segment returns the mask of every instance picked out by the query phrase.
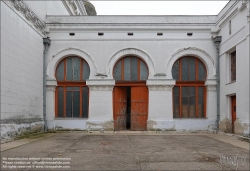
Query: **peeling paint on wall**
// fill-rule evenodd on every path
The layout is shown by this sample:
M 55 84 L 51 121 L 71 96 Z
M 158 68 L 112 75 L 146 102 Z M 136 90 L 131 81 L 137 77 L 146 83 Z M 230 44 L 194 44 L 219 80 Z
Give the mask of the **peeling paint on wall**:
M 1 124 L 1 138 L 2 140 L 7 139 L 12 139 L 19 136 L 26 135 L 31 133 L 42 132 L 43 130 L 44 125 L 43 121 L 41 122 L 25 123 L 13 124 L 15 123 L 9 124 Z
M 92 122 L 94 121 L 90 122 L 87 122 L 87 129 L 90 130 L 99 130 L 110 131 L 114 131 L 114 121 L 112 120 L 108 121 L 102 122 Z
M 226 133 L 232 133 L 232 126 L 231 121 L 227 118 L 225 119 L 221 121 L 220 120 L 219 126 L 219 130 Z
M 216 129 L 216 128 L 215 124 L 211 124 L 209 125 L 208 126 L 208 131 L 215 131 Z
M 234 128 L 235 134 L 244 135 L 248 135 L 249 137 L 249 123 L 242 123 L 240 120 L 236 119 L 236 121 L 234 123 Z

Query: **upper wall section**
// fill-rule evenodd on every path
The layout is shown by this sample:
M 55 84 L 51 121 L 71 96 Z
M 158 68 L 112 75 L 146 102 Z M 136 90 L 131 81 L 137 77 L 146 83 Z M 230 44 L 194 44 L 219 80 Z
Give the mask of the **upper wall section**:
M 61 1 L 48 1 L 44 0 L 46 1 L 24 1 L 25 4 L 38 16 L 41 20 L 45 21 L 46 15 L 70 15 L 70 14 L 66 8 L 63 2 Z
M 247 6 L 249 2 L 250 1 L 243 1 L 245 0 L 237 1 L 232 0 L 228 2 L 228 3 L 222 10 L 218 15 L 218 19 L 216 23 L 216 28 L 214 31 L 217 33 L 226 26 L 227 26 L 227 31 L 229 27 L 228 26 L 229 21 L 230 21 L 236 16 L 240 17 L 240 18 L 236 25 L 240 24 L 241 26 L 246 24 L 247 22 Z
M 44 21 L 47 13 L 47 1 L 26 1 L 22 2 L 25 3 L 39 18 Z M 58 4 L 58 2 L 60 3 L 62 2 L 56 1 Z M 15 5 L 15 2 L 14 3 Z
M 13 0 L 3 0 L 4 3 L 18 15 L 28 24 L 39 33 L 42 37 L 46 37 L 47 35 L 45 25 L 45 20 L 47 15 L 59 15 L 63 16 L 72 15 L 87 15 L 84 4 L 84 1 L 80 0 L 72 0 L 44 1 L 35 1 Z
M 202 16 L 196 15 L 198 16 L 98 16 L 78 17 L 73 17 L 53 16 L 48 16 L 46 19 L 46 23 L 50 24 L 55 23 L 61 24 L 71 22 L 69 23 L 76 24 L 80 23 L 85 24 L 90 23 L 111 24 L 162 24 L 212 24 L 216 23 L 217 19 L 217 16 Z
M 32 0 L 34 1 L 14 0 L 3 0 L 8 4 L 13 4 L 13 5 L 16 9 L 21 8 L 19 9 L 24 10 L 28 7 L 40 20 L 45 21 L 46 16 L 49 15 L 64 15 L 62 16 L 69 15 L 88 15 L 86 10 L 85 7 L 85 2 L 82 0 L 60 0 L 54 1 L 48 0 L 40 1 Z M 95 7 L 92 4 L 93 8 Z
M 219 12 L 218 17 L 219 20 L 224 18 L 229 12 L 230 14 L 230 12 L 234 7 L 236 4 L 239 5 L 240 8 L 242 8 L 247 4 L 249 0 L 230 0 L 223 9 Z
M 46 16 L 46 24 L 48 32 L 50 33 L 49 37 L 53 40 L 64 40 L 68 39 L 73 40 L 108 40 L 135 40 L 155 39 L 159 40 L 168 39 L 177 39 L 188 38 L 205 39 L 211 40 L 211 36 L 210 32 L 214 26 L 215 28 L 216 16 Z M 188 36 L 187 33 L 189 32 L 193 33 L 193 36 Z M 129 32 L 134 33 L 132 36 L 127 35 Z M 69 33 L 75 33 L 75 36 L 70 36 Z M 101 37 L 99 34 L 99 32 L 103 33 Z M 156 35 L 161 32 L 160 36 Z
M 41 19 L 45 20 L 46 15 L 87 15 L 87 13 L 85 7 L 84 2 L 80 0 L 81 1 L 75 0 L 62 0 L 52 1 L 48 0 L 46 1 L 25 1 L 25 2 Z
M 249 35 L 249 28 L 250 16 L 249 1 L 230 1 L 227 5 L 222 11 L 219 15 L 220 18 L 218 20 L 216 24 L 217 31 L 217 35 L 222 36 L 222 41 L 220 45 L 220 54 L 226 53 L 230 51 L 231 49 L 236 47 L 239 43 L 245 40 Z

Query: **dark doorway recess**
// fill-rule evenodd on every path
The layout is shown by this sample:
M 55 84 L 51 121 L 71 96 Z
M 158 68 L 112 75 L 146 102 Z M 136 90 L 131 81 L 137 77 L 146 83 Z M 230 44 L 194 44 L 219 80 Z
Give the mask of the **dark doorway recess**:
M 236 96 L 232 96 L 231 99 L 231 105 L 232 119 L 232 132 L 235 133 L 235 124 L 234 124 L 236 120 Z
M 133 87 L 128 86 L 124 87 L 115 87 L 114 90 L 114 121 L 115 131 L 125 130 L 138 131 L 146 131 L 147 127 L 146 126 L 147 121 L 148 95 L 148 91 L 146 86 L 144 87 Z

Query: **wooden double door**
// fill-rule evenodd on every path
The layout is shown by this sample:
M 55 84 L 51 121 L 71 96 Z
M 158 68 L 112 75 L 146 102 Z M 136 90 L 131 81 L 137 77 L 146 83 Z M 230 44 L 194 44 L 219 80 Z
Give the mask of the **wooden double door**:
M 148 90 L 146 86 L 128 86 L 124 87 L 120 86 L 118 86 L 114 88 L 114 98 L 113 96 L 114 102 L 114 127 L 115 131 L 125 130 L 138 131 L 146 131 L 147 129 L 148 107 Z

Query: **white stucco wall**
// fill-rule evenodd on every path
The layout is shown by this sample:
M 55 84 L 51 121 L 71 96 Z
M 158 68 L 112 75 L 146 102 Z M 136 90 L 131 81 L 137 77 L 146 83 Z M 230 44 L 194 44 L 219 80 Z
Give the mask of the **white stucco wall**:
M 208 92 L 207 109 L 207 119 L 174 119 L 172 112 L 172 88 L 175 82 L 172 78 L 171 69 L 174 61 L 183 56 L 196 56 L 204 62 L 208 72 L 208 80 L 205 85 L 212 86 L 216 85 L 215 81 L 216 77 L 215 62 L 216 56 L 214 44 L 210 32 L 212 26 L 206 23 L 198 26 L 185 25 L 181 27 L 152 24 L 150 28 L 133 23 L 142 22 L 154 22 L 151 17 L 139 17 L 130 21 L 125 17 L 98 17 L 96 18 L 82 17 L 77 21 L 81 24 L 67 26 L 63 24 L 69 22 L 74 23 L 74 18 L 68 17 L 52 17 L 47 17 L 51 43 L 47 58 L 47 74 L 49 79 L 54 79 L 55 68 L 61 59 L 70 55 L 76 55 L 81 57 L 90 62 L 89 64 L 93 71 L 91 71 L 90 78 L 87 82 L 87 85 L 96 86 L 115 86 L 106 82 L 112 78 L 113 66 L 121 57 L 128 55 L 134 55 L 142 58 L 148 66 L 149 70 L 149 79 L 146 84 L 149 88 L 149 105 L 148 128 L 152 129 L 187 130 L 211 130 L 215 128 L 216 112 L 216 91 Z M 86 129 L 91 127 L 95 129 L 102 128 L 106 121 L 112 124 L 113 114 L 112 90 L 96 91 L 90 91 L 89 117 L 87 121 Z M 55 119 L 54 123 L 59 124 L 59 120 L 64 123 L 63 127 L 72 129 L 72 118 L 66 125 L 67 119 Z M 180 22 L 191 22 L 189 18 L 177 18 L 171 22 L 181 21 Z M 129 25 L 123 24 L 116 26 L 116 21 L 118 23 L 122 21 L 128 21 L 134 24 Z M 100 22 L 104 24 L 97 27 L 91 24 L 86 28 L 85 22 L 94 24 Z M 96 76 L 97 72 L 108 77 Z M 98 36 L 98 32 L 103 32 L 105 36 Z M 134 36 L 128 36 L 127 32 L 133 32 Z M 163 36 L 157 36 L 157 32 L 163 32 Z M 193 32 L 193 36 L 187 36 L 187 32 Z M 105 24 L 112 19 L 113 24 Z M 49 23 L 58 22 L 60 22 L 50 26 Z M 75 36 L 70 36 L 69 33 L 75 33 Z M 159 21 L 163 18 L 154 17 Z M 79 121 L 85 125 L 85 120 Z M 204 19 L 199 21 L 201 24 Z M 100 80 L 95 82 L 94 80 Z
M 1 1 L 1 137 L 5 138 L 12 137 L 29 132 L 42 131 L 43 129 L 43 48 L 43 37 L 46 37 L 43 26 L 46 15 L 69 15 L 67 10 L 62 1 Z M 48 115 L 50 115 L 55 106 L 51 107 L 49 103 L 52 98 L 48 98 L 48 102 L 49 109 Z M 52 93 L 50 97 L 54 97 Z M 30 8 L 32 12 L 29 11 Z
M 221 75 L 220 96 L 220 101 L 221 105 L 220 112 L 221 116 L 220 119 L 221 121 L 220 130 L 229 132 L 233 129 L 230 126 L 232 125 L 231 102 L 231 96 L 236 95 L 236 112 L 235 133 L 240 134 L 249 134 L 249 55 L 249 22 L 247 22 L 248 8 L 246 7 L 242 8 L 242 1 L 234 4 L 231 9 L 227 11 L 225 17 L 218 24 L 221 28 L 218 35 L 222 36 L 222 41 L 220 47 L 220 71 Z M 230 71 L 231 66 L 230 61 L 230 53 L 234 50 L 236 50 L 236 82 L 231 82 Z M 229 21 L 231 21 L 231 34 L 229 34 Z
M 43 67 L 43 44 L 42 37 L 32 28 L 18 15 L 3 2 L 1 0 L 1 123 L 1 131 L 4 135 L 3 136 L 15 134 L 15 131 L 22 130 L 22 128 L 29 127 L 32 122 L 42 122 L 42 106 L 43 102 L 42 91 L 43 81 L 42 83 L 43 73 L 42 71 Z M 13 124 L 24 124 L 20 127 L 18 126 L 12 127 Z M 41 123 L 40 124 L 42 129 Z
M 166 73 L 166 66 L 168 61 L 172 54 L 179 50 L 183 48 L 195 47 L 203 50 L 210 54 L 215 62 L 215 52 L 213 43 L 210 37 L 203 41 L 192 39 L 188 40 L 188 38 L 184 37 L 183 40 L 151 40 L 146 38 L 142 41 L 140 41 L 135 38 L 131 40 L 117 40 L 114 35 L 113 40 L 106 40 L 95 41 L 91 40 L 87 41 L 84 38 L 77 40 L 77 38 L 72 40 L 72 38 L 68 36 L 68 40 L 64 38 L 63 34 L 67 34 L 71 31 L 67 31 L 66 33 L 56 34 L 50 33 L 50 38 L 52 42 L 49 50 L 47 62 L 51 60 L 53 55 L 62 50 L 70 48 L 80 49 L 89 55 L 93 60 L 96 65 L 97 69 L 96 73 L 103 73 L 109 75 L 106 68 L 108 64 L 111 57 L 116 53 L 123 49 L 133 48 L 141 50 L 148 54 L 151 58 L 154 63 L 154 67 L 155 73 L 152 73 L 152 75 L 159 73 Z M 80 32 L 75 34 L 80 37 Z M 147 33 L 144 33 L 145 37 L 147 37 Z M 211 77 L 214 76 L 212 71 Z M 126 32 L 120 34 L 127 34 Z M 193 55 L 191 54 L 185 54 L 188 55 Z
M 218 16 L 132 16 L 106 16 L 84 17 L 56 17 L 50 16 L 46 18 L 47 26 L 52 41 L 47 60 L 48 66 L 47 73 L 49 78 L 53 80 L 55 64 L 59 62 L 58 54 L 64 50 L 63 57 L 73 54 L 71 49 L 77 49 L 87 55 L 81 55 L 91 62 L 89 66 L 95 66 L 91 73 L 90 80 L 95 79 L 103 80 L 96 84 L 102 83 L 106 79 L 112 79 L 112 71 L 114 63 L 125 55 L 130 54 L 141 57 L 146 63 L 149 69 L 149 79 L 146 84 L 149 88 L 149 113 L 148 126 L 155 129 L 202 130 L 214 130 L 217 116 L 216 88 L 220 88 L 220 122 L 231 121 L 230 96 L 237 94 L 237 117 L 236 124 L 238 124 L 236 133 L 245 134 L 249 132 L 249 44 L 249 20 L 247 24 L 247 18 L 249 5 L 242 1 L 230 1 L 225 8 L 222 9 Z M 172 115 L 172 105 L 171 88 L 174 84 L 172 78 L 171 69 L 174 61 L 183 56 L 189 55 L 197 57 L 204 62 L 208 73 L 207 80 L 205 84 L 207 88 L 207 97 L 206 101 L 207 109 L 207 119 L 174 119 Z M 212 38 L 216 36 L 222 36 L 222 41 L 220 47 L 220 87 L 216 87 L 216 55 L 215 46 Z M 233 83 L 230 82 L 230 68 L 229 53 L 235 48 L 237 52 L 237 80 Z M 99 115 L 95 108 L 97 106 L 90 104 L 90 117 Z M 103 109 L 110 117 L 109 111 L 113 111 L 111 105 L 107 111 L 107 105 Z M 101 92 L 100 99 L 92 99 L 91 103 L 97 102 L 104 97 Z M 90 98 L 95 98 L 96 93 L 90 93 Z M 231 21 L 231 32 L 229 35 L 229 21 Z M 134 36 L 127 36 L 128 32 L 132 32 Z M 187 36 L 188 31 L 194 34 L 191 36 Z M 104 33 L 103 37 L 98 35 L 99 32 Z M 157 36 L 157 33 L 163 33 L 163 36 Z M 69 33 L 76 33 L 70 37 Z M 97 76 L 99 74 L 108 76 Z M 66 24 L 71 22 L 71 26 Z M 98 117 L 102 120 L 102 116 Z

